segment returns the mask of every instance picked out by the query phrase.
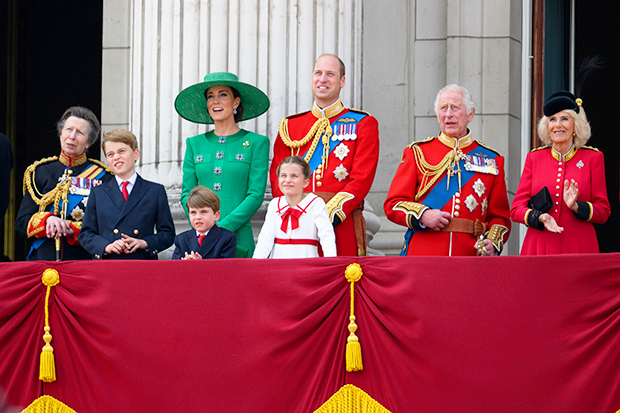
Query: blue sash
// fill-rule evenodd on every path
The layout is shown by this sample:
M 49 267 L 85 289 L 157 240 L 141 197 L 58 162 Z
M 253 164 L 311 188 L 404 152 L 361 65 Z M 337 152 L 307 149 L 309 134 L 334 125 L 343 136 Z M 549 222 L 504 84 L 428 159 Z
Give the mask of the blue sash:
M 331 126 L 334 132 L 338 130 L 340 126 L 351 126 L 348 128 L 356 131 L 356 124 L 367 115 L 363 113 L 348 111 L 340 116 Z M 313 172 L 322 162 L 323 148 L 324 146 L 321 138 L 319 141 L 311 159 L 307 162 Z M 340 142 L 340 140 L 331 138 L 329 144 L 330 145 L 329 154 Z M 355 120 L 355 122 L 342 122 L 340 121 L 346 118 Z M 308 152 L 306 151 L 302 157 L 306 156 Z
M 442 189 L 447 187 L 448 173 L 444 177 L 438 181 L 423 200 L 425 205 L 433 209 L 441 209 L 452 198 L 455 193 L 459 191 L 458 176 L 451 176 L 448 190 Z M 461 173 L 461 186 L 465 187 L 468 182 L 479 172 L 477 171 L 467 171 L 464 166 L 465 161 L 461 159 L 458 163 Z M 405 234 L 405 242 L 400 254 L 402 256 L 406 256 L 412 236 L 419 230 L 409 228 Z M 478 153 L 484 155 L 493 160 L 498 154 L 482 146 L 479 146 L 474 150 Z

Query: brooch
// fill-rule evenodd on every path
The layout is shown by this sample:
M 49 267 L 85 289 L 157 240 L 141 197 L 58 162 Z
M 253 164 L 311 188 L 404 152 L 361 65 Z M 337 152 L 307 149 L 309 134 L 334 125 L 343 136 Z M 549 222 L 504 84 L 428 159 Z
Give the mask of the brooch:
M 236 160 L 239 161 L 243 161 L 244 159 L 244 155 L 243 153 L 240 153 L 236 154 Z
M 201 163 L 203 160 L 203 155 L 197 155 L 196 158 L 196 163 Z
M 217 152 L 216 153 L 216 159 L 223 159 L 224 155 L 224 152 L 223 151 L 219 151 Z
M 224 136 L 220 136 L 218 140 L 218 143 L 226 143 L 226 138 L 228 137 Z
M 336 179 L 340 182 L 344 180 L 349 174 L 346 169 L 341 163 L 339 166 L 335 168 L 333 172 Z
M 472 211 L 473 213 L 474 209 L 478 206 L 478 203 L 471 193 L 465 200 L 465 204 L 471 213 Z
M 214 174 L 217 175 L 221 175 L 222 171 L 222 168 L 220 167 L 215 167 L 214 170 Z
M 344 143 L 340 143 L 334 150 L 335 155 L 338 159 L 342 161 L 348 154 L 350 151 L 348 147 Z
M 479 197 L 483 197 L 482 196 L 485 192 L 486 188 L 483 182 L 479 179 L 473 185 L 474 190 Z
M 581 161 L 583 160 L 578 160 L 580 161 L 576 164 L 577 168 L 581 169 L 584 165 L 585 166 L 583 162 Z
M 221 191 L 221 184 L 219 183 L 214 183 L 213 186 L 213 191 Z
M 481 210 L 482 208 L 482 214 L 484 215 L 488 208 L 488 200 L 489 199 L 485 198 L 482 203 Z
M 243 144 L 243 146 L 244 148 L 249 147 L 250 144 L 249 141 L 245 141 Z

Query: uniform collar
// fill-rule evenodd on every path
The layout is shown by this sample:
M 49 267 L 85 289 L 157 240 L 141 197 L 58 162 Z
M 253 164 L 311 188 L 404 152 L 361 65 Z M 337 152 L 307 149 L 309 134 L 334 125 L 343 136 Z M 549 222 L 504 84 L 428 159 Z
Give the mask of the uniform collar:
M 72 167 L 77 166 L 84 164 L 87 160 L 87 158 L 85 152 L 81 153 L 82 154 L 72 157 L 70 157 L 63 152 L 65 151 L 61 151 L 61 153 L 59 157 L 59 161 L 64 165 L 68 167 Z
M 317 106 L 316 102 L 313 103 L 312 113 L 318 118 L 325 117 L 329 119 L 333 118 L 333 117 L 337 116 L 345 110 L 345 108 L 340 99 L 338 101 L 326 108 L 322 109 Z
M 473 143 L 473 139 L 470 132 L 468 130 L 468 134 L 465 136 L 457 139 L 450 137 L 446 135 L 442 132 L 439 137 L 440 142 L 449 147 L 453 149 L 457 148 L 462 149 L 472 144 Z
M 551 151 L 552 155 L 557 161 L 564 162 L 568 162 L 574 156 L 577 151 L 577 149 L 574 143 L 567 153 L 563 154 L 559 153 L 552 145 Z

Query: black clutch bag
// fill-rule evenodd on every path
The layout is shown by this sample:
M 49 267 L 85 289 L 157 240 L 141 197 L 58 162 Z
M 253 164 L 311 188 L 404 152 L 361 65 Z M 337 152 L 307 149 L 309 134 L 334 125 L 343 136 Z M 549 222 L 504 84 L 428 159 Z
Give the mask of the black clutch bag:
M 548 189 L 545 185 L 538 193 L 531 197 L 530 201 L 528 203 L 528 207 L 539 211 L 542 213 L 549 211 L 553 206 L 553 202 L 550 194 Z

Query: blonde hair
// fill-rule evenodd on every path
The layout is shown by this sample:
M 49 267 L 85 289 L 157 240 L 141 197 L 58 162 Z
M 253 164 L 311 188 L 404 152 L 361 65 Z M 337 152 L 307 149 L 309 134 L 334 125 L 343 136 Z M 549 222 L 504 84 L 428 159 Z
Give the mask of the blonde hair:
M 105 133 L 102 139 L 102 148 L 105 152 L 105 144 L 108 142 L 119 142 L 127 144 L 132 150 L 136 150 L 138 147 L 138 142 L 136 137 L 133 133 L 128 130 L 122 129 L 116 129 L 109 132 Z
M 587 142 L 591 136 L 591 129 L 584 108 L 581 106 L 579 113 L 578 113 L 571 109 L 565 109 L 564 111 L 572 117 L 574 122 L 574 134 L 573 141 L 577 149 L 583 147 Z M 552 146 L 552 141 L 548 129 L 549 117 L 543 116 L 538 123 L 537 129 L 538 135 L 542 142 L 547 146 Z
M 207 207 L 212 209 L 214 213 L 218 212 L 220 208 L 220 200 L 217 194 L 213 191 L 203 186 L 200 185 L 193 188 L 190 192 L 187 199 L 186 204 L 187 209 L 194 208 L 203 208 Z

